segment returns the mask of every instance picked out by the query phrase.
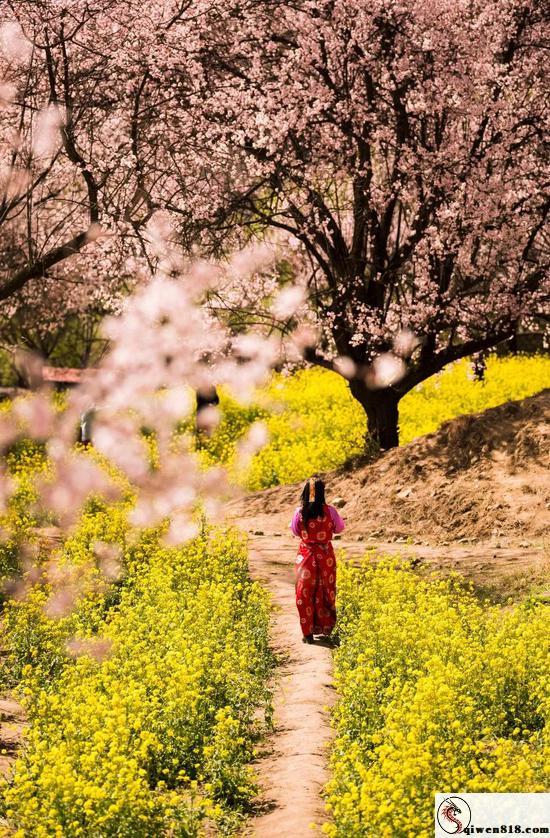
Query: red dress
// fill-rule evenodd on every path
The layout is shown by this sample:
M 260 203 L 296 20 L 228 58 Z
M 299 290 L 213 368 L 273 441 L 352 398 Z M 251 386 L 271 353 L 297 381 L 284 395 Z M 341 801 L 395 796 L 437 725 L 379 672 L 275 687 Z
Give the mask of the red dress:
M 309 520 L 306 527 L 300 522 L 301 536 L 299 550 L 295 565 L 296 595 L 296 604 L 299 612 L 301 628 L 304 635 L 315 634 L 330 634 L 336 622 L 335 600 L 336 596 L 336 561 L 331 541 L 334 530 L 332 519 L 327 506 L 325 504 L 323 518 Z

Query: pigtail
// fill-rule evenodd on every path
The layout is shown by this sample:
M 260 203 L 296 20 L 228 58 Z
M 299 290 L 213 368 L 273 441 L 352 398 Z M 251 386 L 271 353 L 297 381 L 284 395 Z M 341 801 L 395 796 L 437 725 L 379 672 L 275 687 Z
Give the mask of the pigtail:
M 309 521 L 313 519 L 322 517 L 324 512 L 325 500 L 325 485 L 322 480 L 311 477 L 306 483 L 303 488 L 301 498 L 301 504 L 302 520 L 305 526 Z

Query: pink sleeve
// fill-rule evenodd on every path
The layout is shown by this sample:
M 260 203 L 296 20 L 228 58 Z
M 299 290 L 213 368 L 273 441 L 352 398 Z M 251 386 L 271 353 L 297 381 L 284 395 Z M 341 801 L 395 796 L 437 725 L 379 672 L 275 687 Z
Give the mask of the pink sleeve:
M 329 510 L 333 524 L 335 534 L 341 533 L 345 527 L 345 523 L 335 507 L 329 505 Z
M 290 526 L 292 533 L 296 536 L 300 537 L 301 533 L 300 515 L 301 511 L 298 507 L 293 516 L 292 520 L 289 526 Z

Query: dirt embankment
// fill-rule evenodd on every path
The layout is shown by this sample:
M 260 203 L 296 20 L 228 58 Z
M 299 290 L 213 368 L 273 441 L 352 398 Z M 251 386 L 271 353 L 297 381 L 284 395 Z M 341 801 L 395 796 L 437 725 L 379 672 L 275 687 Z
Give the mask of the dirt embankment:
M 479 414 L 459 417 L 444 424 L 438 431 L 383 454 L 375 462 L 363 463 L 359 459 L 325 475 L 329 501 L 339 497 L 345 500 L 344 512 L 347 522 L 346 536 L 390 541 L 410 537 L 425 544 L 506 539 L 510 543 L 539 541 L 549 534 L 550 520 L 550 393 L 549 389 L 522 401 L 507 403 Z M 256 525 L 286 529 L 290 513 L 297 504 L 301 484 L 292 484 L 255 493 L 234 501 L 229 506 L 231 514 L 242 519 L 253 519 Z
M 480 591 L 501 600 L 535 590 L 550 600 L 550 389 L 520 402 L 510 402 L 477 415 L 463 416 L 444 424 L 436 433 L 422 437 L 403 447 L 385 453 L 374 462 L 362 462 L 360 458 L 324 475 L 329 503 L 340 497 L 347 528 L 337 543 L 349 560 L 357 560 L 371 548 L 378 555 L 395 554 L 417 558 L 429 571 L 456 572 L 471 580 Z M 226 505 L 227 518 L 263 541 L 278 536 L 280 553 L 291 555 L 295 547 L 288 531 L 289 519 L 298 502 L 302 482 L 237 498 Z

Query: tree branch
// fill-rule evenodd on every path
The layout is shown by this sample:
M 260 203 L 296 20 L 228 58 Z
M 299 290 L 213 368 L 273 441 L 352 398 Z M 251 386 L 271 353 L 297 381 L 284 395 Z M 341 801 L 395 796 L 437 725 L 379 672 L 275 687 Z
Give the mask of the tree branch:
M 80 251 L 92 240 L 89 235 L 89 229 L 79 233 L 71 239 L 60 246 L 51 250 L 46 254 L 20 270 L 16 273 L 5 283 L 0 288 L 0 301 L 4 300 L 23 288 L 26 283 L 32 279 L 46 276 L 48 269 Z

